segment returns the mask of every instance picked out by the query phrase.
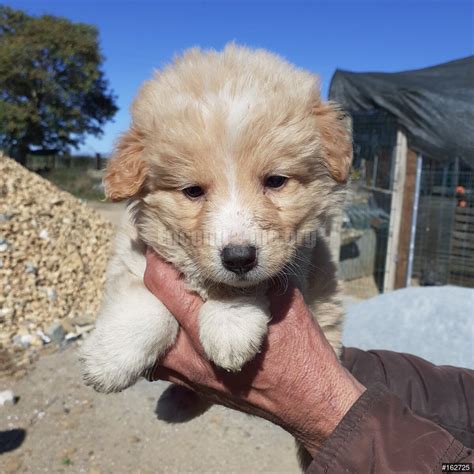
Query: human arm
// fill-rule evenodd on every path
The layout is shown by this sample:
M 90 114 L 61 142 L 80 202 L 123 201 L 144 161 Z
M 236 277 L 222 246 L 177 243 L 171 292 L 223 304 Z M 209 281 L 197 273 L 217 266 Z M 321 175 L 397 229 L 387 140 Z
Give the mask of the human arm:
M 158 259 L 153 253 L 149 253 L 145 284 L 163 302 L 179 321 L 181 328 L 176 344 L 156 366 L 154 377 L 180 384 L 205 394 L 218 402 L 244 412 L 260 416 L 280 425 L 299 439 L 315 458 L 308 472 L 338 472 L 343 469 L 352 472 L 382 472 L 402 470 L 422 472 L 439 467 L 441 462 L 454 462 L 467 459 L 473 455 L 441 427 L 412 413 L 402 401 L 381 385 L 372 386 L 366 391 L 347 371 L 343 370 L 321 331 L 314 321 L 299 293 L 295 289 L 283 295 L 277 293 L 271 296 L 273 317 L 265 346 L 260 354 L 238 374 L 230 374 L 217 368 L 207 361 L 200 347 L 197 325 L 197 314 L 201 301 L 197 296 L 186 292 L 183 282 L 172 268 Z

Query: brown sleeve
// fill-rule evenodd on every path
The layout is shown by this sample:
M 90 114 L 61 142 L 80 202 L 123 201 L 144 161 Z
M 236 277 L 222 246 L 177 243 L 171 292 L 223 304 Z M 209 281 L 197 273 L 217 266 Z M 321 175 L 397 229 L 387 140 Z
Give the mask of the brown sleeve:
M 445 366 L 436 366 L 427 361 L 412 355 L 381 350 L 367 351 L 351 348 L 345 348 L 341 359 L 343 364 L 359 382 L 366 386 L 376 383 L 383 383 L 389 391 L 397 396 L 417 415 L 428 419 L 441 426 L 450 433 L 465 446 L 474 448 L 474 370 Z
M 472 450 L 466 448 L 449 433 L 431 421 L 416 415 L 396 396 L 389 392 L 385 386 L 379 383 L 369 387 L 349 411 L 330 437 L 324 442 L 307 471 L 308 474 L 343 472 L 351 473 L 380 472 L 441 472 L 441 463 L 466 462 L 474 462 Z

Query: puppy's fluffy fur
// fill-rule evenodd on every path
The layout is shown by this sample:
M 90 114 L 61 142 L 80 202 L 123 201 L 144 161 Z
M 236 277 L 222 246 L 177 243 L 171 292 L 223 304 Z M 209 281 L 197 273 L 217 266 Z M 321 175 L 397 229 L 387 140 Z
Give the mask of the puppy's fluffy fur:
M 200 338 L 206 353 L 215 364 L 228 370 L 237 371 L 256 354 L 266 333 L 269 317 L 266 284 L 273 279 L 293 280 L 303 292 L 306 301 L 335 350 L 340 350 L 340 326 L 342 314 L 334 268 L 323 234 L 327 221 L 340 204 L 351 161 L 352 146 L 349 121 L 334 103 L 321 101 L 316 77 L 263 50 L 251 50 L 231 44 L 221 52 L 191 49 L 143 85 L 132 107 L 132 126 L 119 140 L 115 155 L 109 163 L 105 179 L 106 195 L 113 200 L 129 199 L 129 205 L 108 270 L 105 300 L 94 331 L 84 344 L 82 358 L 86 380 L 98 390 L 105 392 L 119 391 L 133 384 L 174 342 L 178 326 L 171 314 L 143 285 L 145 247 L 151 246 L 185 275 L 188 285 L 206 299 L 200 313 Z M 235 273 L 226 269 L 221 260 L 222 249 L 229 245 L 251 245 L 257 248 L 257 265 L 246 273 Z M 282 176 L 287 179 L 280 188 L 266 186 L 268 176 Z M 200 197 L 190 199 L 182 190 L 198 185 L 204 192 Z

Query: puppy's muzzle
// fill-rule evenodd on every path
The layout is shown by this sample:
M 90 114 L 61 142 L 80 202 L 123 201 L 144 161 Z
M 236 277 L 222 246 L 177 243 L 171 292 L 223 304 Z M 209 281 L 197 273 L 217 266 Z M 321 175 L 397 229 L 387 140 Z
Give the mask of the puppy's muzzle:
M 240 275 L 246 273 L 256 266 L 257 262 L 257 250 L 255 246 L 249 245 L 229 245 L 224 247 L 221 253 L 221 258 L 223 266 L 230 271 Z

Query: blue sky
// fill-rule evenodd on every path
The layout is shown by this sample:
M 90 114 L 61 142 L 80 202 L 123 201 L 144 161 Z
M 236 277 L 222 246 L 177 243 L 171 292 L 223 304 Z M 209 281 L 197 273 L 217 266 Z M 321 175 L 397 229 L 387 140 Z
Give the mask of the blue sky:
M 255 47 L 263 47 L 278 53 L 297 65 L 318 73 L 322 79 L 322 93 L 326 96 L 330 80 L 336 68 L 358 71 L 384 71 L 389 72 L 424 67 L 473 54 L 474 13 L 472 0 L 441 0 L 303 1 L 226 1 L 193 0 L 189 1 L 131 0 L 20 0 L 3 2 L 14 8 L 22 9 L 31 14 L 49 13 L 96 25 L 100 32 L 101 47 L 106 58 L 104 69 L 107 77 L 118 98 L 119 111 L 113 121 L 106 126 L 102 138 L 89 137 L 80 151 L 88 153 L 109 153 L 117 136 L 129 126 L 128 106 L 141 82 L 150 77 L 154 69 L 169 63 L 176 53 L 195 45 L 220 49 L 230 40 Z

